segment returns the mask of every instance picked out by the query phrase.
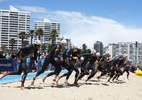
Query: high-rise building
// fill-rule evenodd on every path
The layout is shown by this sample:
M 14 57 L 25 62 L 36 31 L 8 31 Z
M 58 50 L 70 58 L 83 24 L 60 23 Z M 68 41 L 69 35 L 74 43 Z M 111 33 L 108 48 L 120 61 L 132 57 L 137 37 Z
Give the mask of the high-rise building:
M 46 18 L 45 17 L 43 21 L 35 21 L 34 24 L 35 30 L 39 29 L 40 27 L 43 31 L 43 33 L 44 35 L 39 39 L 43 42 L 41 43 L 48 44 L 52 42 L 50 40 L 49 42 L 49 37 L 52 30 L 55 29 L 59 35 L 60 33 L 60 22 L 52 22 Z M 59 39 L 63 37 L 57 37 L 56 40 L 56 42 L 59 42 L 61 40 Z M 35 37 L 36 40 L 38 37 Z
M 107 52 L 105 51 L 109 52 L 110 56 L 111 57 L 112 57 L 118 54 L 118 52 L 116 48 L 118 48 L 118 45 L 114 43 L 109 44 L 107 47 L 105 47 L 104 51 Z
M 98 53 L 99 51 L 102 56 L 103 54 L 103 43 L 99 41 L 96 41 L 94 44 L 94 48 Z
M 105 51 L 108 51 L 110 53 L 111 57 L 112 57 L 118 54 L 118 53 L 127 54 L 128 58 L 128 60 L 132 60 L 132 63 L 136 65 L 142 65 L 142 60 L 141 62 L 142 58 L 142 43 L 136 42 L 120 42 L 116 44 L 109 44 L 105 49 Z
M 20 46 L 21 48 L 21 39 L 19 39 L 18 34 L 21 32 L 28 32 L 30 29 L 30 14 L 31 14 L 30 12 L 20 11 L 14 7 L 12 6 L 10 6 L 10 10 L 1 10 L 0 8 L 0 48 L 2 45 L 6 45 L 7 49 L 10 49 L 11 48 L 11 44 L 10 44 L 9 40 L 13 38 L 16 40 L 16 44 L 14 46 L 14 50 L 17 50 Z

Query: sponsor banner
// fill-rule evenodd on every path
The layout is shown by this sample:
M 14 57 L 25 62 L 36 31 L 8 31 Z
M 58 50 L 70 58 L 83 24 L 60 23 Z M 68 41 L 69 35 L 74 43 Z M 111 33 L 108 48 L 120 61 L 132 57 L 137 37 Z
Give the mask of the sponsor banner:
M 14 71 L 14 68 L 12 64 L 12 60 L 0 60 L 0 72 L 9 71 Z

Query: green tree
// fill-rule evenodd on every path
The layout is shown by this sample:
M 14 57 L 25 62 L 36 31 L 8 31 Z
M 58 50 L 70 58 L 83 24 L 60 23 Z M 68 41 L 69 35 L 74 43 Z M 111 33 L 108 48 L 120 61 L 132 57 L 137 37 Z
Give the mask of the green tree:
M 86 53 L 91 53 L 91 51 L 92 50 L 88 49 L 87 48 Z
M 28 38 L 27 37 L 27 36 L 26 32 L 23 32 L 23 31 L 19 33 L 19 38 L 22 39 L 22 48 L 23 46 L 24 39 Z
M 47 53 L 48 52 L 51 50 L 52 44 L 48 44 L 47 48 L 48 47 Z
M 42 29 L 40 28 L 39 28 L 35 31 L 35 35 L 39 37 L 38 38 L 40 41 L 40 37 L 44 35 L 43 33 L 44 33 Z
M 23 46 L 25 46 L 29 44 L 29 41 L 25 40 L 23 42 Z
M 28 38 L 29 36 L 31 40 L 30 41 L 31 45 L 32 44 L 33 38 L 35 34 L 34 35 L 34 30 L 30 30 L 28 33 Z
M 9 41 L 9 42 L 11 46 L 11 50 L 13 53 L 13 47 L 15 43 L 16 45 L 16 40 L 13 38 L 12 37 Z
M 46 45 L 44 44 L 42 44 L 41 47 L 41 52 L 44 53 L 46 49 Z
M 51 39 L 51 43 L 54 44 L 56 40 L 56 36 L 57 38 L 59 34 L 56 29 L 53 29 L 50 34 L 49 39 L 50 41 Z
M 2 44 L 1 47 L 2 52 L 3 51 L 6 50 L 6 45 Z

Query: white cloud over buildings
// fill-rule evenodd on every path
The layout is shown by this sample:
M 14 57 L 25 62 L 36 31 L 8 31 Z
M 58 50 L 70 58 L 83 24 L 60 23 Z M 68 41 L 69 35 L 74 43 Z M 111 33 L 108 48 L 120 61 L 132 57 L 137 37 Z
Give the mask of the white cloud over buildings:
M 118 22 L 112 19 L 100 17 L 98 16 L 88 16 L 83 13 L 79 12 L 77 12 L 71 11 L 73 12 L 67 11 L 52 11 L 47 9 L 43 7 L 31 6 L 17 6 L 17 8 L 21 10 L 29 11 L 35 16 L 31 16 L 31 18 L 33 18 L 36 20 L 41 20 L 45 17 L 52 21 L 56 21 L 61 23 L 61 33 L 64 37 L 69 38 L 75 43 L 79 45 L 80 46 L 85 43 L 88 47 L 88 48 L 92 48 L 95 41 L 102 41 L 105 46 L 109 44 L 110 43 L 114 43 L 123 41 L 132 42 L 137 41 L 141 42 L 142 32 L 142 28 L 136 29 L 138 28 L 129 28 Z M 131 26 L 133 26 L 132 24 Z

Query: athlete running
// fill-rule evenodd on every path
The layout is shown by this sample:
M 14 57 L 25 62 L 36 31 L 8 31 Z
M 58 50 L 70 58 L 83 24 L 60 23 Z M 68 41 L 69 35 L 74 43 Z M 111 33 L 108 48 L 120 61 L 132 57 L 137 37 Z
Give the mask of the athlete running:
M 81 64 L 81 72 L 77 80 L 79 80 L 85 76 L 85 75 L 89 75 L 89 72 L 92 68 L 92 70 L 95 69 L 91 67 L 93 66 L 95 61 L 96 61 L 97 57 L 96 56 L 96 50 L 92 49 L 91 52 L 91 54 L 84 54 L 82 55 L 84 58 L 83 62 Z
M 28 73 L 28 69 L 26 65 L 26 61 L 27 57 L 33 53 L 34 53 L 34 63 L 36 67 L 37 63 L 36 64 L 37 57 L 37 52 L 39 49 L 41 45 L 41 41 L 40 40 L 36 40 L 34 43 L 34 44 L 29 45 L 25 47 L 19 49 L 18 53 L 15 55 L 17 55 L 18 65 L 19 63 L 19 68 L 17 72 L 9 72 L 3 73 L 3 77 L 2 75 L 1 79 L 6 76 L 11 75 L 21 75 L 22 71 L 24 74 L 22 75 L 21 86 L 20 87 L 23 91 L 25 89 L 24 85 L 26 77 Z
M 59 74 L 61 70 L 60 65 L 56 62 L 54 58 L 55 58 L 55 52 L 58 51 L 59 51 L 60 53 L 61 49 L 65 48 L 66 44 L 67 46 L 67 41 L 66 40 L 62 40 L 59 44 L 55 44 L 51 49 L 49 52 L 49 53 L 46 57 L 43 65 L 41 69 L 41 70 L 38 71 L 33 79 L 32 83 L 30 84 L 33 85 L 34 85 L 34 83 L 36 79 L 39 75 L 45 71 L 49 63 L 51 63 L 55 68 L 54 72 L 47 75 L 45 78 L 46 80 L 46 77 L 50 76 L 54 74 L 55 74 L 55 78 L 54 78 L 52 83 L 55 83 L 56 81 L 56 79 Z M 43 80 L 44 82 L 44 79 Z
M 66 60 L 67 64 L 69 65 L 68 70 L 68 72 L 63 74 L 64 75 L 59 76 L 58 80 L 65 76 L 66 76 L 65 84 L 69 84 L 68 81 L 68 80 L 70 76 L 74 69 L 75 73 L 76 71 L 75 75 L 75 79 L 74 84 L 77 85 L 78 85 L 77 80 L 78 74 L 79 76 L 79 71 L 76 65 L 76 63 L 79 61 L 78 58 L 77 54 L 78 56 L 77 45 L 75 44 L 73 44 L 72 47 L 67 49 L 65 57 L 66 56 L 67 57 Z

